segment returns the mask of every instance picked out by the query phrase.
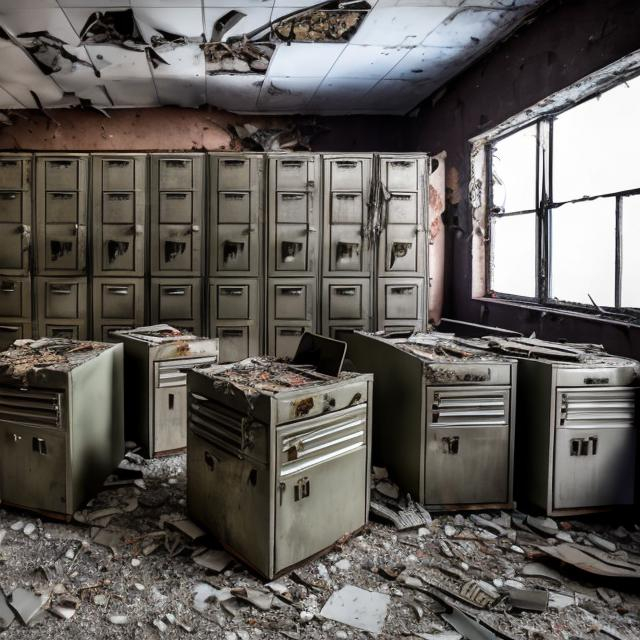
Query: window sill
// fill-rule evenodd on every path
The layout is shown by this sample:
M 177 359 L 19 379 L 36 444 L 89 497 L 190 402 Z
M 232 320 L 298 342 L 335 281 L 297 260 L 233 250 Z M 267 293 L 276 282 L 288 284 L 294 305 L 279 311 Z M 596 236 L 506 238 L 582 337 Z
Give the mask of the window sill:
M 567 309 L 552 307 L 521 301 L 482 296 L 472 298 L 475 302 L 496 304 L 534 311 L 541 313 L 584 320 L 622 327 L 631 327 L 636 329 L 640 329 L 640 320 L 628 321 L 601 317 L 590 313 Z

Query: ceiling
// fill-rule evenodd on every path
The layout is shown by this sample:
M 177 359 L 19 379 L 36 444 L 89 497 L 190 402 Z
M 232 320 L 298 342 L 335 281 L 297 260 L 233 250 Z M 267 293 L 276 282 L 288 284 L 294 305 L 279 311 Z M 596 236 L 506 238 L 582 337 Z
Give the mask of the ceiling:
M 81 103 L 101 109 L 169 105 L 196 107 L 207 104 L 234 112 L 252 114 L 406 114 L 518 25 L 545 0 L 368 0 L 370 11 L 362 1 L 344 0 L 321 8 L 341 15 L 355 8 L 359 22 L 344 40 L 286 41 L 270 32 L 269 23 L 291 14 L 292 25 L 305 20 L 318 0 L 63 0 L 0 0 L 0 95 L 0 109 L 70 107 Z M 97 12 L 114 12 L 112 16 L 133 16 L 136 36 L 119 38 L 93 37 L 90 26 Z M 266 55 L 265 69 L 256 71 L 227 53 L 229 42 L 244 47 L 243 33 Z M 227 60 L 214 67 L 200 45 L 214 41 Z M 260 35 L 251 33 L 267 25 Z M 255 46 L 247 54 L 255 57 Z

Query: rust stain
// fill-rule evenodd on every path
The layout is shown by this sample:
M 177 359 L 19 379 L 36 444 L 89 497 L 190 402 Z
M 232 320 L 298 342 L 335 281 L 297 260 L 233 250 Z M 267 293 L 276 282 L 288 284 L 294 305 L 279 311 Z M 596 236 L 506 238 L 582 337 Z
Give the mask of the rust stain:
M 440 215 L 444 209 L 444 205 L 442 197 L 438 190 L 432 185 L 429 185 L 429 205 L 430 209 L 436 213 L 436 215 Z
M 313 396 L 292 402 L 295 417 L 301 417 L 307 415 L 311 410 L 314 406 L 314 401 Z
M 433 240 L 438 236 L 442 229 L 442 224 L 440 216 L 438 216 L 431 221 L 429 231 L 430 239 Z

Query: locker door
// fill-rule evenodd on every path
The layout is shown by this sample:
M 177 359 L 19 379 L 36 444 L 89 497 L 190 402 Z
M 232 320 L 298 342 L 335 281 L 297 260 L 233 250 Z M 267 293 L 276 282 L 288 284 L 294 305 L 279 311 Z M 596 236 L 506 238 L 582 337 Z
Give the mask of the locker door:
M 30 266 L 29 264 L 31 244 L 31 224 L 30 193 L 26 191 L 0 191 L 0 273 L 15 275 L 28 275 Z

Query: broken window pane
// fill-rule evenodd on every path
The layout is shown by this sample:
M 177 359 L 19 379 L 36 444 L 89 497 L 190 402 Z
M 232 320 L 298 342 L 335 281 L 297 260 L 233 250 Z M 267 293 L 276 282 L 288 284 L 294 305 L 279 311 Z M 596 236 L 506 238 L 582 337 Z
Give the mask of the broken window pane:
M 498 208 L 503 212 L 510 213 L 536 209 L 536 165 L 537 125 L 532 125 L 505 138 L 494 144 L 492 152 L 493 208 Z
M 633 196 L 622 199 L 622 272 L 621 303 L 622 307 L 640 308 L 640 196 Z
M 606 194 L 640 187 L 640 179 L 637 166 L 637 151 L 640 146 L 640 128 L 637 108 L 640 103 L 640 78 L 635 78 L 559 115 L 553 124 L 553 198 L 555 202 L 562 202 L 590 195 Z
M 498 292 L 530 297 L 534 297 L 536 293 L 535 263 L 536 233 L 536 213 L 492 218 L 491 235 L 491 289 Z
M 550 293 L 551 297 L 561 301 L 590 304 L 588 293 L 599 306 L 615 306 L 615 198 L 601 198 L 596 200 L 565 204 L 551 211 L 551 270 Z

